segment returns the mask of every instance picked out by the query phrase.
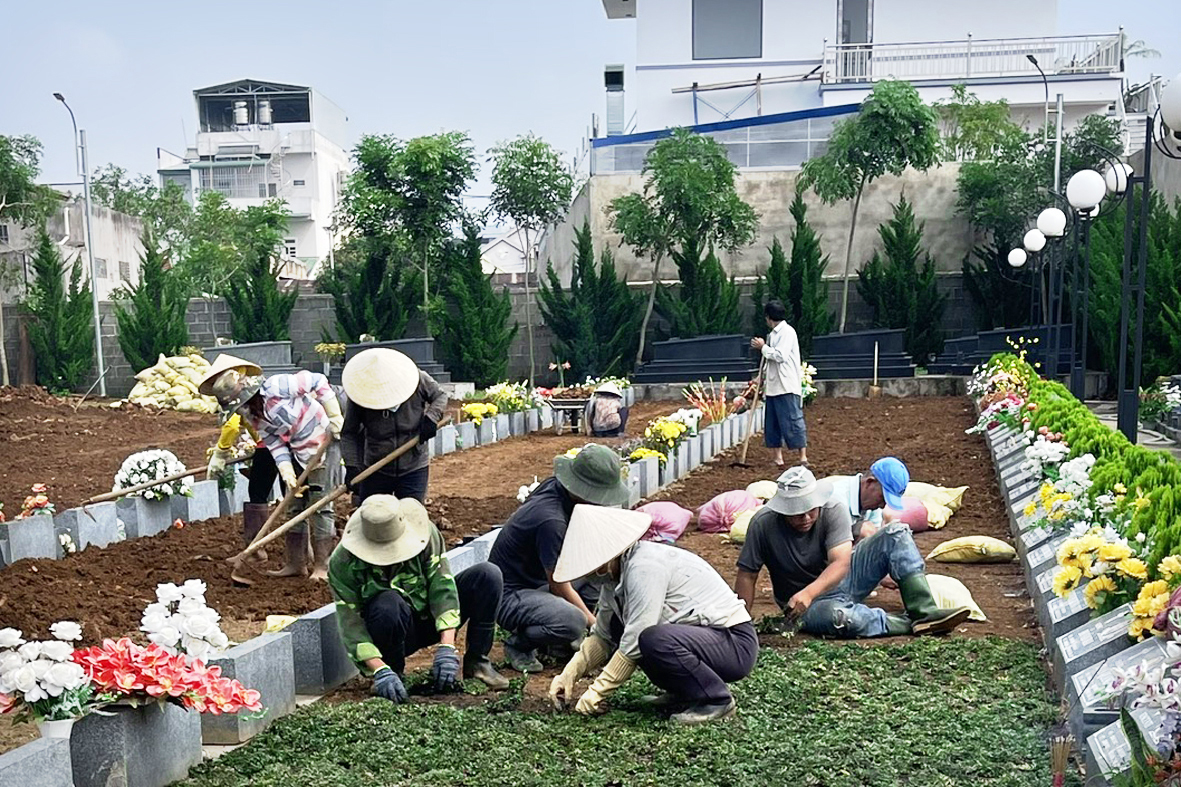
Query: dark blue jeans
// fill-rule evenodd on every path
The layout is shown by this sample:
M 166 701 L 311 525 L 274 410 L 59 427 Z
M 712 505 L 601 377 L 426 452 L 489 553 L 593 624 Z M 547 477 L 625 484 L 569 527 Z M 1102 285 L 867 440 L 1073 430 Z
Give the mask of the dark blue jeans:
M 416 470 L 396 476 L 389 476 L 378 473 L 372 476 L 361 483 L 360 490 L 361 501 L 374 494 L 390 494 L 400 499 L 411 498 L 425 504 L 429 478 L 429 465 Z
M 807 438 L 801 397 L 794 393 L 766 397 L 765 430 L 765 445 L 769 448 L 786 447 L 793 450 L 807 448 Z

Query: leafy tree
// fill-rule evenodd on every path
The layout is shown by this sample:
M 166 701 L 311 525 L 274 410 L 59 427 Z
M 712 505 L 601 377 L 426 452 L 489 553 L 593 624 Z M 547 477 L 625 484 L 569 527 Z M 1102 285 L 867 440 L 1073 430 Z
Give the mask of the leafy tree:
M 151 176 L 145 175 L 130 176 L 125 169 L 111 163 L 95 172 L 91 180 L 91 196 L 96 203 L 116 211 L 140 218 L 151 227 L 155 239 L 166 246 L 175 262 L 192 239 L 192 224 L 194 211 L 183 188 L 173 181 L 159 187 Z
M 280 264 L 277 252 L 285 231 L 287 211 L 281 201 L 269 201 L 265 205 L 248 207 L 241 215 L 236 248 L 241 256 L 241 265 L 232 279 L 223 285 L 222 292 L 230 311 L 231 331 L 234 340 L 239 343 L 288 340 L 290 336 L 289 319 L 298 297 L 297 289 L 284 294 L 280 289 L 278 279 Z
M 641 326 L 636 358 L 637 365 L 642 359 L 647 329 L 657 297 L 660 266 L 665 257 L 680 251 L 676 260 L 682 281 L 681 302 L 697 302 L 702 297 L 692 289 L 697 286 L 716 286 L 718 298 L 722 296 L 724 287 L 719 265 L 714 269 L 707 260 L 702 276 L 696 276 L 702 250 L 734 251 L 753 242 L 758 219 L 753 209 L 738 196 L 735 184 L 736 167 L 728 160 L 724 146 L 712 138 L 695 134 L 686 129 L 675 129 L 671 135 L 658 141 L 648 153 L 642 171 L 644 182 L 643 191 L 616 198 L 608 208 L 612 228 L 622 236 L 622 241 L 633 248 L 635 256 L 652 260 L 652 285 Z M 693 282 L 686 291 L 686 278 Z
M 525 254 L 525 307 L 530 356 L 530 384 L 536 373 L 533 324 L 531 314 L 530 275 L 533 271 L 533 249 L 537 236 L 546 226 L 556 223 L 566 211 L 572 195 L 573 178 L 569 169 L 563 164 L 557 151 L 546 142 L 529 134 L 490 149 L 490 157 L 494 165 L 492 176 L 493 189 L 489 205 L 495 214 L 514 221 L 519 235 L 523 235 L 523 246 Z
M 830 259 L 822 252 L 819 238 L 807 219 L 807 208 L 801 190 L 798 189 L 789 210 L 796 223 L 791 236 L 792 248 L 789 262 L 778 239 L 774 238 L 770 253 L 771 260 L 765 276 L 761 276 L 756 280 L 753 298 L 755 305 L 753 317 L 752 332 L 757 335 L 765 331 L 765 323 L 762 313 L 765 302 L 774 299 L 782 300 L 788 311 L 788 320 L 797 333 L 803 358 L 811 354 L 813 338 L 827 333 L 831 330 L 832 315 L 828 310 L 827 287 L 822 277 Z
M 803 169 L 803 179 L 827 205 L 844 200 L 853 200 L 843 279 L 839 331 L 844 333 L 847 320 L 849 283 L 852 273 L 851 265 L 858 213 L 865 185 L 888 173 L 900 176 L 907 167 L 925 171 L 937 163 L 940 149 L 937 115 L 932 108 L 924 104 L 913 86 L 897 79 L 877 82 L 856 116 L 836 124 L 825 154 L 806 163 Z
M 118 329 L 118 340 L 124 356 L 133 369 L 138 371 L 153 365 L 159 355 L 172 356 L 189 342 L 189 334 L 185 319 L 188 302 L 187 294 L 178 277 L 166 271 L 164 259 L 150 225 L 145 228 L 141 241 L 145 251 L 140 257 L 140 281 L 136 286 L 116 291 L 114 308 Z
M 510 347 L 519 329 L 519 324 L 508 325 L 513 305 L 507 288 L 498 294 L 493 289 L 491 276 L 482 272 L 481 245 L 478 229 L 470 222 L 465 228 L 464 238 L 451 241 L 445 248 L 449 274 L 443 285 L 445 306 L 438 314 L 439 336 L 442 354 L 452 372 L 483 387 L 505 379 Z
M 922 249 L 923 224 L 916 222 L 911 204 L 903 196 L 895 206 L 891 220 L 880 226 L 879 231 L 883 249 L 881 254 L 875 251 L 872 260 L 859 271 L 858 291 L 872 310 L 874 325 L 878 327 L 906 330 L 906 350 L 919 365 L 925 365 L 929 356 L 941 352 L 943 344 L 941 324 L 946 298 L 937 291 L 935 267 L 930 255 Z
M 53 391 L 71 391 L 78 390 L 95 364 L 92 303 L 89 285 L 81 283 L 82 265 L 77 258 L 69 269 L 69 282 L 66 286 L 67 265 L 46 231 L 39 231 L 37 250 L 31 264 L 34 277 L 23 305 L 30 317 L 28 330 L 30 342 L 35 353 L 38 382 Z
M 369 334 L 382 341 L 402 338 L 408 323 L 416 308 L 416 298 L 421 286 L 416 268 L 406 260 L 405 250 L 394 240 L 363 235 L 350 239 L 336 254 L 336 266 L 322 274 L 318 281 L 321 291 L 333 295 L 337 337 L 343 342 L 357 342 L 362 334 Z
M 429 312 L 432 290 L 430 269 L 439 263 L 445 243 L 450 238 L 453 225 L 465 217 L 461 196 L 476 173 L 475 154 L 468 135 L 461 132 L 449 132 L 403 141 L 388 135 L 365 135 L 354 149 L 355 168 L 341 196 L 344 222 L 357 233 L 389 240 L 400 235 L 416 256 L 422 273 L 424 311 Z M 435 293 L 443 287 L 435 283 Z
M 952 86 L 952 99 L 937 102 L 934 106 L 939 116 L 943 159 L 947 161 L 975 161 L 989 159 L 1015 142 L 1024 145 L 1025 133 L 1012 121 L 1010 108 L 1004 99 L 984 103 L 963 84 Z

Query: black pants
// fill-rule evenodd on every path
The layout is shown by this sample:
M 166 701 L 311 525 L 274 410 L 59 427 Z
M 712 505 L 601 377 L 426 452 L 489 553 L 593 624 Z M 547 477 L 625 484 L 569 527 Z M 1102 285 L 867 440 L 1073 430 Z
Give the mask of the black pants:
M 269 450 L 261 446 L 256 448 L 250 463 L 248 490 L 248 499 L 250 503 L 269 504 L 271 497 L 271 493 L 278 475 L 277 466 Z
M 758 639 L 753 625 L 748 622 L 727 628 L 674 624 L 654 625 L 641 632 L 639 639 L 641 657 L 638 664 L 652 683 L 679 698 L 695 703 L 719 703 L 728 701 L 731 696 L 726 684 L 746 677 L 754 668 L 758 651 Z
M 391 494 L 400 499 L 411 498 L 425 504 L 429 475 L 429 464 L 419 469 L 397 476 L 390 476 L 379 473 L 363 481 L 360 487 L 360 495 L 361 501 L 374 494 Z
M 419 616 L 398 592 L 390 589 L 373 598 L 362 611 L 366 627 L 373 642 L 381 652 L 383 661 L 399 674 L 404 672 L 406 656 L 439 641 L 439 634 L 430 615 Z M 492 646 L 496 617 L 500 602 L 503 582 L 500 570 L 495 564 L 485 562 L 474 565 L 454 576 L 459 596 L 461 624 L 468 622 L 464 665 L 474 665 L 486 658 Z

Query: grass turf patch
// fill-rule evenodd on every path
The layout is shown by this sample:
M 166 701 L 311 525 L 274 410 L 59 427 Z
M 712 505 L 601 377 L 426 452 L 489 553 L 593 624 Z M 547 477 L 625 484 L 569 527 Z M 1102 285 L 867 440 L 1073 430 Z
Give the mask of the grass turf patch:
M 203 787 L 321 785 L 353 786 L 438 784 L 484 786 L 633 785 L 754 785 L 779 784 L 860 787 L 868 785 L 972 785 L 976 787 L 1020 787 L 1050 784 L 1046 731 L 1056 718 L 1035 646 L 1001 639 L 924 639 L 898 646 L 872 647 L 809 641 L 785 653 L 764 649 L 752 676 L 732 686 L 740 707 L 735 720 L 685 729 L 655 717 L 637 701 L 651 686 L 635 677 L 613 699 L 614 711 L 600 718 L 516 711 L 521 683 L 486 706 L 459 708 L 439 704 L 396 706 L 380 699 L 348 705 L 315 704 L 279 721 L 251 743 L 195 770 L 188 784 Z

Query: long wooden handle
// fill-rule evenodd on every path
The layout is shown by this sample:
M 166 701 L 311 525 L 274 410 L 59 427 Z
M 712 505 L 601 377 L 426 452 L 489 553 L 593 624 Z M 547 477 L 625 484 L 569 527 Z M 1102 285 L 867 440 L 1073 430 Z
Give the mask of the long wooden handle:
M 745 465 L 748 452 L 750 439 L 753 433 L 755 414 L 759 401 L 759 397 L 762 380 L 765 368 L 766 359 L 764 356 L 761 360 L 759 370 L 757 374 L 755 390 L 748 420 L 748 425 L 746 437 L 743 444 L 743 448 L 740 463 Z
M 83 502 L 80 506 L 84 507 L 93 504 L 115 500 L 136 492 L 142 491 L 197 475 L 206 472 L 207 467 L 203 466 L 157 480 L 140 484 L 93 497 Z M 243 457 L 226 463 L 227 467 L 245 462 L 249 458 Z
M 311 505 L 295 517 L 275 529 L 264 537 L 259 538 L 235 556 L 228 558 L 226 562 L 239 563 L 246 557 L 275 540 L 296 525 L 305 521 L 320 510 L 348 492 L 349 486 L 342 483 L 327 495 Z M 419 437 L 416 436 L 405 442 L 385 457 L 357 475 L 353 483 L 358 484 L 396 460 L 419 444 Z
M 260 529 L 251 543 L 252 545 L 267 534 L 283 514 L 290 503 L 301 491 L 304 487 L 305 481 L 312 471 L 319 466 L 332 441 L 330 433 L 328 438 L 320 447 L 309 462 L 305 466 L 294 486 L 288 488 L 285 495 Z

